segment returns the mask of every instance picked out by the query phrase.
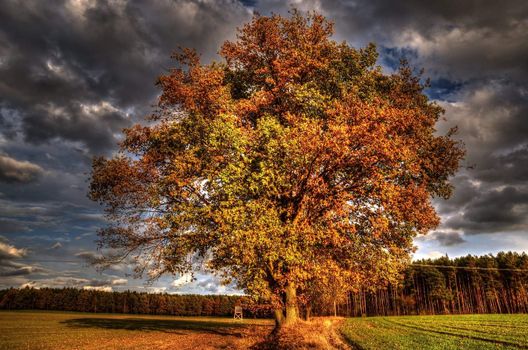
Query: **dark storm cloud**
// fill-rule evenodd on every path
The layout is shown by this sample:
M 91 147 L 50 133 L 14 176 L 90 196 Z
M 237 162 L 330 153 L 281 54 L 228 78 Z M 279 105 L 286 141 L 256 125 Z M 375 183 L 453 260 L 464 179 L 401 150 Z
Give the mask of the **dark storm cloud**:
M 441 246 L 453 246 L 461 244 L 466 242 L 466 241 L 461 235 L 459 232 L 451 231 L 436 231 L 438 232 L 431 233 L 431 236 L 439 242 Z
M 29 232 L 32 233 L 52 230 L 56 232 L 68 232 L 76 227 L 82 231 L 82 228 L 91 229 L 93 224 L 103 225 L 98 215 L 89 213 L 93 212 L 93 208 L 70 204 L 62 202 L 55 202 L 49 201 L 44 204 L 40 203 L 30 203 L 22 205 L 13 205 L 11 201 L 0 200 L 0 205 L 5 205 L 5 207 L 0 207 L 0 216 L 5 217 L 1 222 L 7 224 L 1 231 L 4 233 L 15 233 L 20 234 Z
M 179 46 L 192 47 L 201 53 L 204 61 L 213 60 L 222 41 L 233 37 L 237 26 L 249 19 L 250 11 L 237 1 L 200 1 L 182 0 L 126 1 L 82 0 L 16 1 L 6 0 L 0 4 L 0 157 L 0 230 L 12 242 L 33 248 L 31 258 L 49 259 L 60 250 L 60 259 L 83 261 L 75 253 L 93 250 L 96 230 L 105 224 L 99 207 L 86 198 L 88 179 L 92 155 L 108 155 L 115 150 L 122 129 L 141 119 L 152 111 L 158 91 L 154 84 L 157 77 L 174 65 L 169 56 Z M 57 273 L 45 280 L 29 281 L 33 276 L 28 269 L 10 270 L 11 279 L 3 278 L 3 285 L 21 285 L 25 283 L 36 286 L 53 285 L 75 285 L 93 288 L 111 288 L 92 281 L 93 268 L 72 276 L 61 275 L 64 266 L 49 264 Z M 115 271 L 128 272 L 127 266 L 118 266 Z M 58 242 L 63 246 L 59 249 L 48 249 Z
M 453 212 L 457 212 L 460 208 L 466 205 L 473 199 L 479 195 L 479 188 L 468 175 L 461 175 L 454 177 L 451 182 L 455 185 L 455 190 L 453 194 L 449 200 L 438 199 L 433 202 L 436 204 L 437 211 L 440 215 L 449 214 Z
M 208 59 L 213 57 L 222 39 L 232 35 L 236 25 L 248 16 L 247 10 L 236 2 L 224 1 L 155 1 L 146 3 L 139 1 L 71 1 L 8 1 L 3 3 L 0 9 L 2 56 L 0 67 L 0 101 L 3 122 L 17 115 L 21 120 L 20 125 L 11 125 L 11 129 L 17 127 L 28 142 L 41 143 L 56 138 L 80 142 L 99 154 L 113 148 L 116 142 L 115 134 L 130 123 L 130 113 L 137 117 L 147 113 L 155 99 L 156 91 L 154 84 L 156 77 L 172 64 L 169 60 L 170 54 L 178 45 L 196 47 Z
M 33 274 L 44 272 L 46 271 L 46 270 L 39 267 L 31 266 L 21 266 L 17 264 L 18 265 L 10 266 L 15 268 L 6 271 L 2 271 L 2 266 L 0 266 L 0 276 L 3 277 L 23 276 Z
M 472 199 L 457 211 L 453 216 L 446 220 L 444 225 L 449 228 L 463 230 L 468 234 L 485 233 L 512 231 L 524 231 L 528 230 L 528 190 L 524 187 L 519 189 L 509 186 L 501 189 L 486 190 L 482 190 L 482 194 Z
M 317 10 L 335 22 L 335 38 L 359 46 L 372 41 L 378 44 L 381 65 L 389 71 L 396 68 L 400 58 L 405 57 L 417 68 L 424 67 L 433 84 L 426 92 L 445 109 L 447 121 L 438 124 L 439 134 L 456 125 L 460 126 L 458 136 L 467 146 L 467 158 L 464 164 L 473 166 L 462 171 L 453 179 L 456 189 L 450 201 L 434 201 L 444 223 L 426 241 L 451 249 L 465 247 L 464 241 L 480 239 L 478 233 L 526 232 L 528 213 L 528 90 L 528 2 L 518 0 L 503 3 L 494 1 L 360 1 L 330 0 L 320 1 L 196 0 L 110 1 L 82 0 L 17 1 L 7 0 L 0 3 L 0 232 L 7 237 L 0 237 L 0 262 L 7 264 L 0 286 L 72 286 L 110 290 L 125 283 L 117 276 L 100 278 L 86 266 L 85 259 L 96 256 L 93 239 L 97 228 L 105 225 L 100 208 L 85 197 L 92 155 L 109 155 L 114 150 L 122 128 L 127 127 L 152 111 L 158 91 L 154 84 L 156 77 L 171 67 L 170 54 L 178 45 L 196 48 L 206 62 L 214 59 L 222 40 L 234 38 L 235 28 L 248 20 L 253 8 L 265 16 L 272 12 L 284 14 L 292 5 L 302 10 Z M 198 275 L 198 280 L 177 291 L 218 293 L 237 291 L 230 286 L 220 286 L 219 280 L 208 275 Z M 60 255 L 61 259 L 79 261 L 70 272 L 63 264 L 47 264 L 44 279 L 36 266 L 24 264 L 21 258 L 50 259 Z M 124 274 L 132 267 L 128 263 L 114 268 L 115 273 Z M 12 252 L 24 252 L 24 257 L 2 257 L 8 250 Z M 133 288 L 142 289 L 139 281 Z M 159 291 L 169 290 L 160 284 Z
M 8 233 L 21 232 L 27 232 L 31 230 L 25 223 L 18 220 L 10 219 L 0 219 L 0 233 L 4 234 Z
M 469 234 L 486 233 L 484 232 L 527 231 L 526 219 L 528 215 L 528 189 L 526 185 L 528 180 L 528 103 L 526 87 L 508 82 L 500 81 L 474 86 L 458 95 L 458 101 L 454 103 L 441 103 L 446 110 L 446 114 L 451 121 L 444 126 L 457 124 L 459 128 L 459 137 L 466 143 L 467 155 L 466 163 L 473 166 L 454 179 L 456 190 L 453 198 L 445 202 L 438 202 L 439 211 L 444 217 L 443 227 L 463 230 Z
M 483 173 L 493 166 L 505 165 L 508 161 L 508 154 L 516 152 L 517 157 L 522 153 L 528 143 L 528 86 L 500 80 L 490 81 L 485 81 L 478 83 L 473 83 L 455 96 L 459 99 L 455 103 L 439 102 L 445 109 L 449 123 L 443 123 L 439 126 L 446 129 L 451 124 L 457 124 L 459 128 L 459 135 L 466 144 L 471 161 L 478 162 L 473 169 L 481 175 L 484 180 L 494 181 Z M 497 160 L 503 164 L 496 164 Z

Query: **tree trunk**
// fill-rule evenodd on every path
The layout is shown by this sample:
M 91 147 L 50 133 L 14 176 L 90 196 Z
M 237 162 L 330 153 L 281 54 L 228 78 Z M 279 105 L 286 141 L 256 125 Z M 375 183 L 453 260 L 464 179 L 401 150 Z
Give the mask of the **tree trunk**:
M 284 324 L 287 325 L 295 323 L 299 320 L 298 310 L 297 305 L 297 299 L 295 283 L 291 282 L 287 284 L 285 292 L 286 294 L 286 316 L 284 320 Z
M 306 306 L 306 321 L 309 321 L 311 316 L 312 307 L 311 303 L 308 303 Z
M 275 320 L 275 324 L 276 328 L 277 328 L 283 325 L 284 321 L 284 314 L 282 308 L 278 308 L 274 310 Z

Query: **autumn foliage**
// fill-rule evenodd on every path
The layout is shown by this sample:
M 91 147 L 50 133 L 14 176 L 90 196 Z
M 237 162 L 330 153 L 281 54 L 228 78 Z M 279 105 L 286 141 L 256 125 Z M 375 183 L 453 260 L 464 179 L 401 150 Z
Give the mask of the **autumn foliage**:
M 426 97 L 423 86 L 408 66 L 403 65 L 398 72 L 387 76 L 376 64 L 377 54 L 374 44 L 359 50 L 331 40 L 332 25 L 318 14 L 302 15 L 294 10 L 289 18 L 256 16 L 239 31 L 236 41 L 226 41 L 220 51 L 222 61 L 204 65 L 194 51 L 186 49 L 174 55 L 178 67 L 159 77 L 158 84 L 162 91 L 157 108 L 146 125 L 136 125 L 126 130 L 120 154 L 110 159 L 94 159 L 90 196 L 104 205 L 112 225 L 100 231 L 101 246 L 112 249 L 104 262 L 111 263 L 127 256 L 136 258 L 138 272 L 146 271 L 152 279 L 166 273 L 187 273 L 199 261 L 250 294 L 266 298 L 277 306 L 277 321 L 295 322 L 300 304 L 310 304 L 317 286 L 339 283 L 353 288 L 359 285 L 373 285 L 396 278 L 413 248 L 412 239 L 418 233 L 424 233 L 438 225 L 439 220 L 430 201 L 433 196 L 448 197 L 452 191 L 448 179 L 457 169 L 464 151 L 450 135 L 435 135 L 435 125 L 443 111 Z

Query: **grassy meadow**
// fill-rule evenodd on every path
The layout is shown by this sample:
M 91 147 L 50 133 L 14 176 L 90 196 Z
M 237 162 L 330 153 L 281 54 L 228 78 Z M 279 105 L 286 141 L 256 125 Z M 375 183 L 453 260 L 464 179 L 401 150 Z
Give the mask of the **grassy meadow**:
M 528 349 L 528 315 L 518 314 L 511 315 L 499 314 L 489 315 L 450 315 L 356 318 L 347 319 L 342 328 L 342 332 L 347 341 L 359 349 L 436 349 L 440 350 L 479 349 Z

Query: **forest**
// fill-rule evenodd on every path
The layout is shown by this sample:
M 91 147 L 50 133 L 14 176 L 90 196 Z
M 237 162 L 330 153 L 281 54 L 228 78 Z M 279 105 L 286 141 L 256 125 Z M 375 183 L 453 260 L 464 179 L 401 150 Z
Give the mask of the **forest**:
M 415 261 L 403 272 L 401 282 L 397 285 L 388 285 L 383 288 L 355 290 L 333 300 L 325 298 L 325 302 L 313 302 L 312 315 L 368 316 L 389 315 L 405 315 L 491 313 L 528 313 L 528 257 L 527 253 L 502 252 L 495 255 L 474 256 L 470 255 L 453 259 L 445 257 Z M 61 289 L 51 288 L 36 289 L 32 288 L 11 289 L 0 290 L 0 309 L 10 310 L 25 309 L 75 311 L 82 312 L 148 314 L 187 316 L 231 316 L 235 305 L 243 305 L 245 317 L 272 317 L 272 305 L 253 301 L 248 296 L 209 295 L 156 294 L 132 291 L 120 292 L 109 292 L 68 288 Z
M 528 257 L 527 253 L 501 252 L 494 256 L 490 255 L 477 256 L 469 255 L 453 259 L 445 257 L 415 261 L 407 269 L 400 284 L 396 286 L 392 285 L 374 290 L 360 290 L 349 294 L 344 304 L 337 304 L 337 313 L 348 316 L 373 315 L 480 314 L 487 313 L 528 313 Z M 329 310 L 321 310 L 327 314 Z
M 161 315 L 190 316 L 232 316 L 235 305 L 240 305 L 246 298 L 240 296 L 220 295 L 193 295 L 171 294 L 151 293 L 131 291 L 121 292 L 111 292 L 70 288 L 43 288 L 39 289 L 31 288 L 25 288 L 17 289 L 14 288 L 0 291 L 0 309 L 14 310 L 19 309 L 54 310 L 83 312 L 106 313 L 150 314 Z M 269 316 L 260 314 L 256 309 L 247 307 L 245 311 L 246 316 L 255 317 Z

